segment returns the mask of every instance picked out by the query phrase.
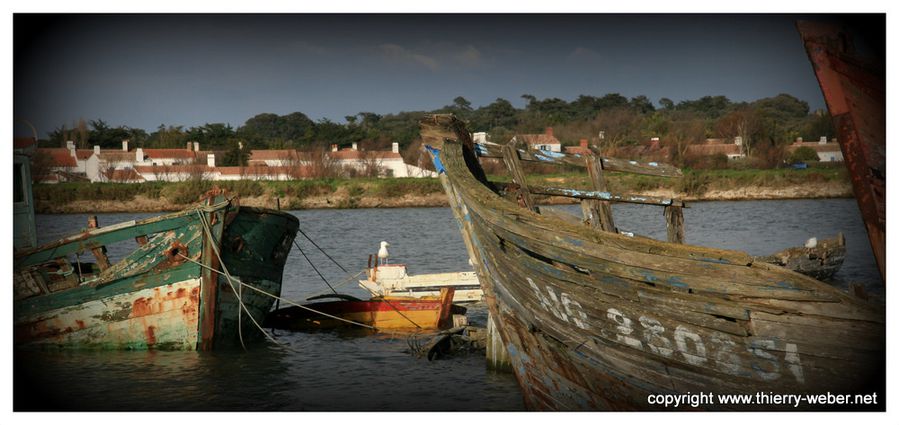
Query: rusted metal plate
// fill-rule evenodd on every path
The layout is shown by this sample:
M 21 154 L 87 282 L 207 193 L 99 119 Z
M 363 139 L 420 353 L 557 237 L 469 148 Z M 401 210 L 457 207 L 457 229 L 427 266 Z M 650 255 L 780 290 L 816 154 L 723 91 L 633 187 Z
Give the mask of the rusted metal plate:
M 882 51 L 864 55 L 854 47 L 858 41 L 852 30 L 831 24 L 800 21 L 797 25 L 834 123 L 845 162 L 850 172 L 854 191 L 880 271 L 885 284 L 885 215 L 886 155 L 885 144 L 886 126 L 884 57 Z
M 15 323 L 15 344 L 22 346 L 63 347 L 81 349 L 167 349 L 192 350 L 196 348 L 199 305 L 199 279 L 192 279 L 167 285 L 103 298 L 34 315 L 18 317 Z

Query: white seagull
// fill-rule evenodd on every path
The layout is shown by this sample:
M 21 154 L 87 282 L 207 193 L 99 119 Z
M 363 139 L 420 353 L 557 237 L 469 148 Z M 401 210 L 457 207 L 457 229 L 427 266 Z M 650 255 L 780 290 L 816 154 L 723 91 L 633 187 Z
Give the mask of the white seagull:
M 380 248 L 378 252 L 378 257 L 380 260 L 382 265 L 383 264 L 387 264 L 388 262 L 388 258 L 389 254 L 387 248 L 387 247 L 391 245 L 385 241 L 381 241 L 380 244 Z
M 806 241 L 805 246 L 807 248 L 815 248 L 817 245 L 817 240 L 814 236 Z

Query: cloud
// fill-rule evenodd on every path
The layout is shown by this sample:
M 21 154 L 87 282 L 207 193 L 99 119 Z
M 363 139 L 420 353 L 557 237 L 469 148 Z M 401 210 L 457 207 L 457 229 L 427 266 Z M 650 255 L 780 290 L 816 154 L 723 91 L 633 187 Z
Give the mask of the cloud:
M 380 51 L 388 58 L 395 61 L 415 64 L 426 67 L 432 71 L 436 71 L 438 67 L 438 62 L 435 58 L 415 52 L 395 44 L 387 43 L 379 46 Z
M 468 45 L 455 54 L 454 57 L 459 64 L 468 67 L 477 67 L 483 64 L 484 60 L 480 51 L 472 45 Z
M 598 62 L 604 59 L 602 55 L 595 51 L 591 49 L 582 47 L 577 47 L 566 57 L 570 60 L 578 62 Z

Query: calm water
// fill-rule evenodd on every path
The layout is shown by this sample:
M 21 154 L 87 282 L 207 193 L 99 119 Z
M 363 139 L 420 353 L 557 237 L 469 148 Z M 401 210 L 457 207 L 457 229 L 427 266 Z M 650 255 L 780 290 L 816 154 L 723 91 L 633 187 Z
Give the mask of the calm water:
M 246 350 L 209 353 L 179 352 L 115 352 L 31 353 L 15 355 L 14 409 L 19 410 L 291 410 L 344 411 L 523 410 L 520 392 L 512 375 L 487 371 L 483 356 L 469 355 L 431 362 L 409 355 L 406 336 L 323 333 L 276 332 L 281 346 L 262 341 Z M 744 250 L 757 256 L 804 243 L 808 237 L 829 238 L 841 230 L 846 236 L 848 251 L 845 263 L 836 278 L 843 286 L 850 282 L 864 282 L 871 293 L 882 294 L 883 288 L 854 199 L 822 200 L 719 202 L 694 203 L 684 212 L 688 243 Z M 399 209 L 315 210 L 293 212 L 301 219 L 301 229 L 350 272 L 361 271 L 382 240 L 390 241 L 391 261 L 408 264 L 412 274 L 470 270 L 464 245 L 448 208 L 411 208 Z M 327 291 L 326 286 L 294 247 L 285 271 L 283 296 L 296 300 Z M 658 208 L 617 204 L 614 208 L 617 227 L 656 238 L 665 238 L 664 220 Z M 87 215 L 38 215 L 37 223 L 40 242 L 47 242 L 84 227 Z M 333 285 L 346 277 L 299 234 L 300 246 Z M 152 214 L 100 214 L 100 225 L 147 217 Z M 471 323 L 484 326 L 486 314 L 483 304 L 468 308 Z M 339 291 L 362 297 L 367 295 L 353 283 L 342 286 Z M 116 259 L 134 247 L 128 245 L 109 247 L 111 256 Z M 578 207 L 557 207 L 577 213 Z

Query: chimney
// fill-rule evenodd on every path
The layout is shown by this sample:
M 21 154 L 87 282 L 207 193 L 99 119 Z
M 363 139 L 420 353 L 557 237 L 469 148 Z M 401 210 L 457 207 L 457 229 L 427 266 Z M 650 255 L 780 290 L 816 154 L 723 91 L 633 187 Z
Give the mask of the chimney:
M 352 145 L 352 150 L 354 151 L 358 150 L 358 147 L 357 142 L 353 142 Z
M 75 149 L 75 145 L 73 141 L 66 141 L 66 147 L 68 150 L 72 150 Z
M 126 152 L 130 149 L 128 149 L 129 140 L 126 139 L 122 141 L 122 151 Z
M 188 141 L 187 143 L 186 141 L 186 150 L 191 151 L 192 149 L 192 142 Z
M 801 143 L 803 142 L 803 138 L 801 137 L 797 137 L 796 139 L 796 143 Z
M 215 155 L 211 153 L 209 154 L 207 154 L 207 163 L 208 167 L 213 168 L 215 167 Z
M 819 144 L 826 144 L 827 142 L 827 137 L 825 136 L 821 136 L 819 140 Z
M 94 144 L 93 149 L 94 154 L 99 155 L 100 153 L 100 147 L 99 145 L 95 145 Z
M 392 145 L 392 152 L 395 153 L 399 153 L 399 147 L 397 142 L 393 142 Z
M 587 148 L 588 146 L 588 140 L 586 139 L 580 139 L 579 144 L 581 148 Z
M 331 144 L 331 151 L 333 152 L 337 152 L 338 150 L 338 145 L 336 144 Z
M 193 142 L 193 148 L 195 152 L 199 152 L 199 142 Z
M 135 161 L 139 163 L 143 162 L 144 160 L 144 155 L 143 151 L 141 147 L 137 147 L 135 153 Z
M 553 137 L 553 128 L 551 127 L 546 127 L 545 132 L 545 134 L 549 137 Z
M 741 146 L 743 141 L 741 136 L 736 136 L 734 139 L 734 144 L 738 146 Z

